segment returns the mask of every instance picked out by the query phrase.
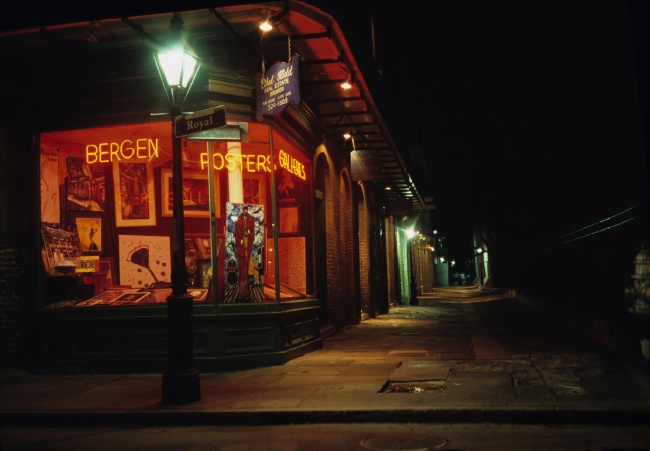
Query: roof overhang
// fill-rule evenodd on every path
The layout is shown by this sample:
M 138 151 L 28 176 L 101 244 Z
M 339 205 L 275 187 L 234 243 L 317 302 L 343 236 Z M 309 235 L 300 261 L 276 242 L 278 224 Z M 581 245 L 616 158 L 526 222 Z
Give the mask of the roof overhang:
M 432 198 L 425 201 L 414 184 L 398 148 L 380 114 L 360 69 L 338 23 L 329 15 L 316 7 L 294 0 L 235 5 L 186 11 L 180 11 L 186 39 L 200 55 L 200 49 L 224 40 L 254 44 L 259 52 L 257 65 L 238 74 L 239 81 L 253 85 L 255 72 L 260 70 L 262 58 L 268 66 L 276 61 L 286 61 L 290 52 L 300 55 L 300 84 L 302 101 L 322 125 L 326 134 L 341 136 L 346 132 L 352 133 L 356 150 L 367 150 L 381 154 L 381 176 L 372 182 L 384 189 L 389 202 L 406 204 L 413 210 L 425 210 L 434 208 Z M 172 12 L 139 16 L 115 18 L 0 32 L 0 59 L 11 58 L 18 53 L 36 58 L 46 54 L 50 58 L 57 54 L 67 58 L 101 52 L 114 54 L 137 47 L 158 45 L 168 36 Z M 272 33 L 262 36 L 257 25 L 269 16 L 276 26 Z M 352 88 L 345 91 L 338 85 L 349 77 L 352 81 Z M 212 70 L 219 75 L 218 61 L 211 61 Z

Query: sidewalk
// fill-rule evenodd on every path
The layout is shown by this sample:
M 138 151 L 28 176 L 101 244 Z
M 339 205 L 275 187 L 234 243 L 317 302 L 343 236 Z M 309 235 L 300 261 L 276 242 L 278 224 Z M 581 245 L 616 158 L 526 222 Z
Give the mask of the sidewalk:
M 350 422 L 474 422 L 553 424 L 648 424 L 650 420 L 650 365 L 647 360 L 620 356 L 578 332 L 572 331 L 516 300 L 497 293 L 486 293 L 461 287 L 438 290 L 430 295 L 419 297 L 419 306 L 395 306 L 390 312 L 325 338 L 323 348 L 279 366 L 234 372 L 201 374 L 201 400 L 186 405 L 168 406 L 161 404 L 161 374 L 59 375 L 34 375 L 19 371 L 0 371 L 0 425 L 73 426 L 122 426 L 228 424 L 281 424 Z

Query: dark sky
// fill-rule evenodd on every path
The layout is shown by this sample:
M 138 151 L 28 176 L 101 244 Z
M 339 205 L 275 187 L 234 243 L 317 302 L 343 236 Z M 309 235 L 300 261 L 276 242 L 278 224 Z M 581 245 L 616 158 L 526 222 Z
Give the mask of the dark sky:
M 641 108 L 647 106 L 647 28 L 649 8 L 645 0 L 578 0 L 574 1 L 500 0 L 429 2 L 403 2 L 315 0 L 311 3 L 333 16 L 342 28 L 384 118 L 423 194 L 431 194 L 437 206 L 431 221 L 452 239 L 469 243 L 469 234 L 475 225 L 488 224 L 493 234 L 517 243 L 516 230 L 544 229 L 550 238 L 621 208 L 625 196 L 647 202 L 647 172 L 644 156 Z M 100 10 L 58 8 L 51 2 L 35 8 L 26 4 L 1 18 L 0 27 L 58 23 L 169 10 L 220 5 L 190 0 L 183 2 L 102 2 Z M 409 148 L 418 147 L 427 159 L 423 162 Z M 374 19 L 374 54 L 370 18 Z
M 378 64 L 389 93 L 379 106 L 402 150 L 411 145 L 419 145 L 427 157 L 427 172 L 420 175 L 416 159 L 411 159 L 412 171 L 424 185 L 429 181 L 437 208 L 432 215 L 434 224 L 454 241 L 469 244 L 469 234 L 476 225 L 487 224 L 494 239 L 505 239 L 512 248 L 521 245 L 536 233 L 540 241 L 547 241 L 600 220 L 634 203 L 647 203 L 648 194 L 641 111 L 647 104 L 647 30 L 649 2 L 596 0 L 564 2 L 530 0 L 429 2 L 423 10 L 402 3 L 370 2 L 364 10 L 373 12 Z M 345 32 L 356 56 L 366 55 L 363 20 L 355 26 L 352 14 L 340 13 L 330 8 Z

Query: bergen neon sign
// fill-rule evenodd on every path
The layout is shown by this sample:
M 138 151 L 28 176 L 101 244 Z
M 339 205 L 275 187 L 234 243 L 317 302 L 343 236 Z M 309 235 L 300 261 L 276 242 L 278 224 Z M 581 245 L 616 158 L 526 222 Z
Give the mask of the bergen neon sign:
M 228 154 L 214 153 L 212 156 L 212 165 L 213 169 L 219 171 L 226 170 L 233 172 L 240 170 L 248 173 L 271 172 L 271 165 L 270 156 L 255 154 Z M 279 166 L 287 171 L 303 180 L 306 180 L 306 172 L 303 164 L 283 150 L 280 150 L 278 156 Z M 205 169 L 208 164 L 208 153 L 200 153 L 200 160 L 201 169 Z
M 90 164 L 99 163 L 108 163 L 114 161 L 120 161 L 137 159 L 140 160 L 150 160 L 159 155 L 159 145 L 158 138 L 141 138 L 134 141 L 129 139 L 118 142 L 106 142 L 95 144 L 87 144 L 85 149 L 86 163 Z

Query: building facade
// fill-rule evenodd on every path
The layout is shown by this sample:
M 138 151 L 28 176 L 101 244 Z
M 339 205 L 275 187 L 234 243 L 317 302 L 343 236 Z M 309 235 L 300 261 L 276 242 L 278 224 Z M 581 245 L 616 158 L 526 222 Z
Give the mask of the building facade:
M 18 365 L 34 371 L 152 372 L 166 369 L 170 326 L 168 305 L 177 243 L 182 241 L 188 293 L 193 297 L 191 323 L 194 366 L 208 372 L 280 364 L 322 346 L 322 329 L 336 331 L 388 310 L 393 303 L 414 303 L 413 280 L 432 286 L 413 272 L 422 265 L 404 257 L 409 242 L 402 239 L 405 218 L 426 223 L 426 205 L 412 181 L 342 33 L 332 16 L 300 1 L 228 6 L 11 31 L 0 34 L 2 60 L 16 68 L 1 75 L 8 90 L 0 131 L 4 217 L 0 222 L 3 365 Z M 166 96 L 152 55 L 165 49 L 174 26 L 202 63 L 177 117 Z M 175 163 L 182 162 L 182 190 L 174 187 Z M 259 22 L 270 18 L 275 29 L 265 34 L 258 29 Z M 200 128 L 222 115 L 225 125 L 204 130 Z M 175 215 L 180 197 L 184 208 L 182 222 Z M 346 92 L 339 85 L 350 78 L 354 86 Z M 175 236 L 180 221 L 183 237 Z

